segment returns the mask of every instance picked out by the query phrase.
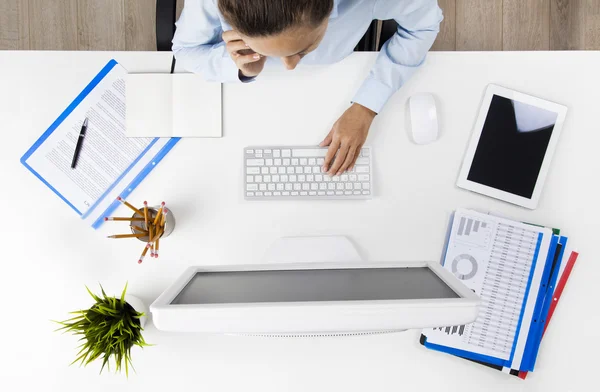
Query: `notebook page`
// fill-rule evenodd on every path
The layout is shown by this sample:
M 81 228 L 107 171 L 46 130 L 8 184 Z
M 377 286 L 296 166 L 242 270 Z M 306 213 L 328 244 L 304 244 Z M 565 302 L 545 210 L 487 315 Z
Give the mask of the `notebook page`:
M 97 85 L 27 159 L 26 163 L 53 187 L 84 216 L 97 204 L 105 193 L 135 161 L 151 143 L 152 139 L 143 138 L 137 139 L 128 139 L 125 135 L 125 69 L 117 63 Z M 72 170 L 70 166 L 83 121 L 87 116 L 89 123 L 76 168 Z
M 200 75 L 192 74 L 173 74 L 173 113 L 172 136 L 179 137 L 222 137 L 221 110 L 221 83 L 209 82 L 204 81 Z
M 517 349 L 515 339 L 518 333 L 518 344 L 524 344 L 527 336 L 551 238 L 551 231 L 497 217 L 466 210 L 458 210 L 455 215 L 451 230 L 448 248 L 443 265 L 483 299 L 476 321 L 463 326 L 430 328 L 423 331 L 429 343 L 440 345 L 506 360 L 510 359 L 513 350 Z M 536 250 L 541 233 L 541 240 L 537 259 L 532 270 Z
M 173 124 L 173 118 L 172 105 L 173 97 L 172 74 L 127 74 L 126 79 L 126 131 L 127 137 L 168 137 L 172 136 Z

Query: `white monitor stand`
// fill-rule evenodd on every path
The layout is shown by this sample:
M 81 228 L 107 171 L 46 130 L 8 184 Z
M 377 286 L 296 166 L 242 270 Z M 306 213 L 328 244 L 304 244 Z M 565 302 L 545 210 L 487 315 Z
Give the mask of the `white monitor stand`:
M 191 267 L 150 306 L 154 323 L 159 330 L 169 331 L 219 333 L 270 336 L 324 336 L 394 332 L 416 328 L 460 325 L 474 321 L 479 301 L 477 296 L 437 262 L 394 262 L 378 263 L 364 262 L 351 242 L 345 237 L 334 236 L 330 237 L 288 237 L 276 241 L 266 253 L 262 265 L 209 266 Z

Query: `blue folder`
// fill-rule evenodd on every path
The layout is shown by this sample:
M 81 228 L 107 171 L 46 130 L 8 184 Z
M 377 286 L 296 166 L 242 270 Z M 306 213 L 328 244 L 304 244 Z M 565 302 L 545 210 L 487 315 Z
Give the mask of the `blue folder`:
M 102 69 L 49 127 L 25 154 L 21 157 L 20 162 L 77 213 L 84 219 L 103 200 L 114 187 L 130 171 L 158 140 L 159 138 L 154 139 L 140 155 L 136 159 L 119 177 L 89 209 L 86 213 L 82 213 L 68 200 L 26 162 L 27 160 L 44 142 L 84 99 L 118 63 L 113 59 L 108 62 Z M 119 195 L 125 199 L 141 182 L 164 157 L 181 138 L 171 138 L 161 149 L 150 162 Z M 116 199 L 101 215 L 101 217 L 110 215 L 120 204 Z M 91 224 L 93 228 L 97 229 L 103 222 L 103 218 L 99 218 Z
M 530 327 L 520 368 L 514 370 L 527 371 L 533 371 L 542 337 L 546 317 L 548 313 L 567 241 L 567 238 L 553 235 L 545 264 L 541 281 L 541 285 L 534 308 L 534 315 Z M 448 347 L 427 342 L 426 336 L 421 335 L 420 343 L 430 349 L 450 354 L 502 370 L 504 368 L 511 369 L 517 342 L 515 338 L 510 356 L 508 360 Z M 522 308 L 516 331 L 515 337 L 519 335 L 526 301 L 530 288 L 535 266 L 538 261 L 539 250 L 543 236 L 540 232 L 536 249 Z M 442 265 L 445 258 L 454 216 L 454 212 L 451 217 L 442 259 Z

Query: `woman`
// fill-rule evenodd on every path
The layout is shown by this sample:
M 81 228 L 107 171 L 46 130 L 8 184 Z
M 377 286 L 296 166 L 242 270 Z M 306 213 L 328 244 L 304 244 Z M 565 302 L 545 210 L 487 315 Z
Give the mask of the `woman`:
M 250 82 L 262 72 L 266 61 L 281 63 L 291 71 L 301 62 L 308 64 L 330 64 L 341 60 L 350 54 L 365 32 L 373 19 L 393 19 L 399 24 L 396 34 L 385 43 L 372 70 L 354 97 L 351 105 L 338 120 L 320 145 L 329 147 L 323 170 L 332 175 L 339 175 L 353 166 L 364 143 L 373 119 L 387 101 L 406 81 L 423 61 L 438 33 L 442 14 L 435 0 L 186 0 L 173 42 L 173 50 L 178 61 L 188 71 L 202 74 L 206 79 L 221 82 Z

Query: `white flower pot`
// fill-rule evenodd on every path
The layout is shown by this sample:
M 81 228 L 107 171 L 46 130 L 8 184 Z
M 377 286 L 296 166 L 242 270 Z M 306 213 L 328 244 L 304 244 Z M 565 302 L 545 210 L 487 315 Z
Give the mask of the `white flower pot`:
M 140 324 L 143 329 L 148 319 L 147 315 L 148 315 L 149 310 L 142 300 L 135 296 L 126 293 L 125 297 L 125 301 L 131 306 L 133 307 L 135 311 L 144 313 L 146 315 L 142 317 L 140 319 Z

